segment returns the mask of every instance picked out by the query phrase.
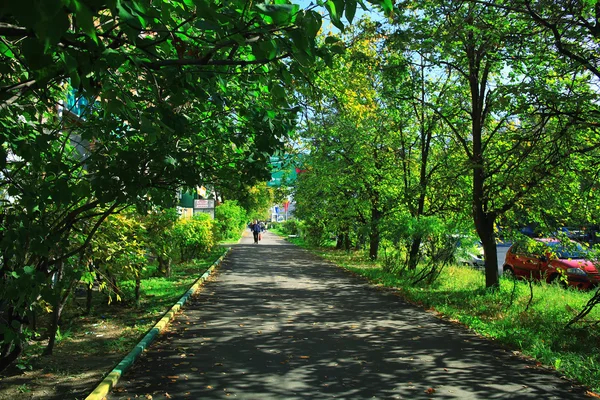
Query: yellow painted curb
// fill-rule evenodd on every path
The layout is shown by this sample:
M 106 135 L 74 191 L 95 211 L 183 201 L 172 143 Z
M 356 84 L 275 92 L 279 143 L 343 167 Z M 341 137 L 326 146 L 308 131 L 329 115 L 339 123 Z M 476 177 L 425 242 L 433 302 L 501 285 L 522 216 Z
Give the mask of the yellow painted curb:
M 102 400 L 116 384 L 125 371 L 129 368 L 154 339 L 167 325 L 170 321 L 182 307 L 190 296 L 196 292 L 202 284 L 222 262 L 224 258 L 231 249 L 227 248 L 226 252 L 205 271 L 179 300 L 150 330 L 144 337 L 135 347 L 100 383 L 86 398 L 86 400 Z

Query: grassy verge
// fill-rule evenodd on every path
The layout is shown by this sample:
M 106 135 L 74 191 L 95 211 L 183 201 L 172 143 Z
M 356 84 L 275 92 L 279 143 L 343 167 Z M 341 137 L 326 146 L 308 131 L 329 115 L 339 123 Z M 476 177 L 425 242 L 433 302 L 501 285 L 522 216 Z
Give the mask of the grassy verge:
M 600 330 L 597 325 L 600 320 L 600 308 L 594 309 L 583 322 L 569 329 L 565 328 L 566 323 L 576 315 L 592 296 L 594 292 L 584 292 L 535 282 L 531 286 L 526 282 L 501 279 L 500 289 L 492 292 L 485 289 L 485 278 L 482 272 L 468 267 L 450 266 L 445 268 L 439 278 L 431 285 L 413 284 L 414 274 L 406 271 L 399 275 L 384 272 L 379 263 L 370 262 L 364 253 L 311 248 L 300 238 L 290 238 L 291 242 L 308 249 L 341 267 L 365 277 L 374 284 L 397 288 L 408 301 L 438 312 L 446 318 L 461 323 L 477 332 L 534 358 L 544 365 L 555 368 L 568 378 L 575 379 L 597 392 L 600 392 Z
M 145 334 L 180 297 L 188 290 L 193 283 L 225 251 L 225 247 L 218 247 L 213 252 L 192 262 L 172 265 L 172 277 L 156 277 L 156 265 L 148 265 L 144 270 L 141 282 L 140 301 L 136 305 L 134 293 L 135 281 L 124 281 L 120 283 L 125 298 L 119 302 L 113 300 L 110 304 L 105 293 L 94 293 L 92 314 L 85 315 L 85 294 L 74 297 L 65 310 L 60 328 L 60 334 L 52 356 L 40 356 L 48 340 L 32 341 L 20 362 L 24 371 L 10 371 L 0 378 L 0 398 L 9 398 L 17 400 L 35 398 L 74 398 L 73 390 L 91 390 L 104 374 L 110 370 Z
M 68 323 L 66 327 L 75 335 L 80 334 L 87 323 L 96 318 L 96 323 L 101 323 L 108 320 L 123 331 L 119 338 L 103 343 L 92 344 L 89 348 L 90 353 L 95 350 L 102 351 L 113 349 L 120 352 L 129 350 L 191 286 L 208 267 L 224 252 L 224 248 L 217 248 L 212 252 L 199 259 L 190 262 L 173 265 L 171 277 L 156 277 L 156 264 L 151 264 L 144 270 L 140 291 L 140 300 L 137 305 L 134 300 L 135 281 L 124 281 L 121 286 L 125 296 L 122 302 L 113 302 L 109 304 L 101 293 L 97 293 L 92 317 L 82 315 L 82 310 L 76 300 L 65 319 Z

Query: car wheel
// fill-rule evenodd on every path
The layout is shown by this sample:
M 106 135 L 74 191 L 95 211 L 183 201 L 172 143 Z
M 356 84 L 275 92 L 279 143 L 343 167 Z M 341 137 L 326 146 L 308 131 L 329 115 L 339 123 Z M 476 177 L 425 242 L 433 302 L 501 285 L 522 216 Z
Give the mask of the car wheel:
M 506 267 L 503 272 L 503 276 L 504 276 L 508 279 L 512 280 L 516 279 L 516 276 L 512 268 L 508 267 Z

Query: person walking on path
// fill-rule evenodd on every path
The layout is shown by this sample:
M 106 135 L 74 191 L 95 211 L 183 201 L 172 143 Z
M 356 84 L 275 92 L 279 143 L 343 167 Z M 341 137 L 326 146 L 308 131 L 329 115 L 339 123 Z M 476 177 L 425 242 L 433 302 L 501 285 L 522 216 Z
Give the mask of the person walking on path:
M 259 240 L 259 236 L 261 232 L 261 227 L 257 220 L 253 220 L 255 221 L 251 224 L 251 230 L 253 234 L 254 242 L 254 244 L 257 244 Z

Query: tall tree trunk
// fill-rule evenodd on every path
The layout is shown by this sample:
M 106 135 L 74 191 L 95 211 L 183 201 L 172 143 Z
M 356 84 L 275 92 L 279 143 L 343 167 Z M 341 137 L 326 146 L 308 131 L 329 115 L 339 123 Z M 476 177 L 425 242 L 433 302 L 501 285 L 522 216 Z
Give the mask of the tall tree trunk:
M 409 254 L 408 269 L 413 270 L 415 270 L 419 260 L 419 252 L 422 239 L 420 235 L 414 237 L 411 246 Z
M 10 366 L 19 358 L 23 350 L 23 344 L 18 336 L 13 344 L 9 343 L 4 344 L 0 352 L 0 373 L 7 369 Z M 24 321 L 21 321 L 14 313 L 14 307 L 8 307 L 3 316 L 7 319 L 6 323 L 12 327 L 14 321 L 19 321 L 19 326 L 16 333 L 19 335 L 23 332 L 23 325 Z M 5 338 L 5 333 L 0 333 L 0 342 L 3 342 Z
M 136 305 L 137 303 L 139 306 L 140 295 L 141 283 L 141 279 L 139 275 L 137 276 L 136 277 L 135 296 Z
M 163 277 L 170 277 L 171 275 L 171 259 L 169 258 L 164 258 L 161 256 L 157 256 L 158 266 L 159 271 Z
M 419 104 L 419 109 L 415 104 L 415 114 L 419 117 L 420 135 L 420 146 L 421 158 L 419 176 L 419 193 L 416 213 L 412 216 L 418 219 L 423 215 L 425 207 L 425 202 L 427 194 L 428 180 L 427 168 L 428 164 L 428 160 L 433 132 L 433 126 L 426 126 L 426 120 L 425 109 L 422 105 L 426 103 L 425 76 L 425 67 L 422 61 L 420 66 L 421 80 L 421 94 Z M 413 238 L 409 254 L 408 269 L 415 270 L 419 260 L 419 252 L 422 239 L 422 235 L 418 235 Z
M 42 355 L 46 356 L 52 354 L 56 339 L 56 335 L 58 331 L 60 319 L 66 303 L 67 302 L 71 292 L 77 281 L 70 282 L 68 286 L 62 292 L 61 288 L 63 280 L 64 268 L 64 262 L 62 261 L 58 264 L 57 277 L 54 288 L 55 294 L 55 301 L 53 306 L 52 318 L 49 335 L 49 342 Z
M 371 260 L 377 260 L 380 240 L 380 235 L 379 226 L 382 215 L 382 211 L 378 210 L 377 206 L 373 206 L 371 212 L 371 228 L 369 238 L 369 256 Z
M 335 245 L 336 250 L 340 250 L 343 248 L 344 240 L 344 235 L 343 230 L 340 230 L 340 231 L 337 236 L 336 241 L 336 247 Z
M 86 310 L 85 314 L 88 315 L 92 314 L 91 313 L 92 304 L 93 300 L 93 285 L 89 285 L 87 289 L 86 306 Z
M 90 316 L 91 312 L 93 297 L 93 284 L 89 285 L 88 285 L 87 289 L 86 304 L 86 309 L 85 314 Z M 93 265 L 91 261 L 88 264 L 88 268 L 91 273 L 93 273 Z
M 473 177 L 473 198 L 472 202 L 474 223 L 484 250 L 485 262 L 486 288 L 499 288 L 499 277 L 497 267 L 497 252 L 494 231 L 494 226 L 496 214 L 489 210 L 489 200 L 485 188 L 486 173 L 485 168 L 485 159 L 483 141 L 483 133 L 486 119 L 489 114 L 486 105 L 487 81 L 490 69 L 490 63 L 485 63 L 482 55 L 486 51 L 485 47 L 476 47 L 476 41 L 472 32 L 469 35 L 470 42 L 467 48 L 467 55 L 469 62 L 469 85 L 471 97 L 472 135 L 472 153 L 471 158 Z M 468 17 L 467 24 L 472 23 L 472 17 Z

